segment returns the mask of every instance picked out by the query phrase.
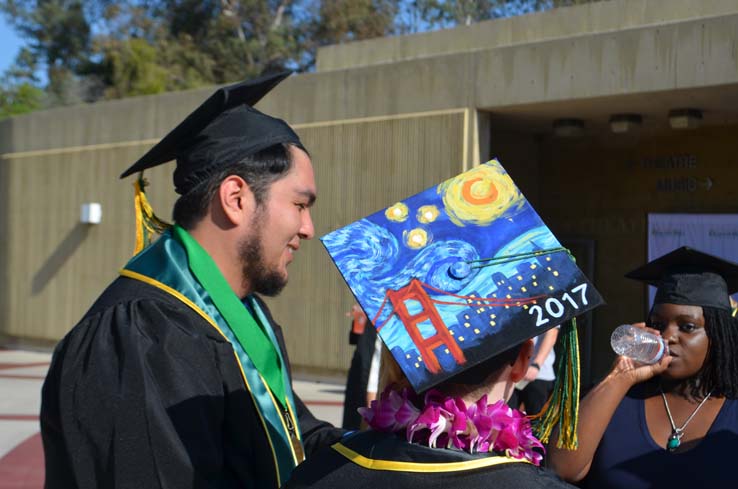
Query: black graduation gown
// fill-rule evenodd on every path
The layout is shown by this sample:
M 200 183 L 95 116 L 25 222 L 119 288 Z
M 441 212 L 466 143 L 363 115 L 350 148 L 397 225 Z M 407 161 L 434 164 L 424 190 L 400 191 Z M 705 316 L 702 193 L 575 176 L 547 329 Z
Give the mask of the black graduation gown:
M 84 317 L 57 346 L 42 390 L 41 429 L 45 452 L 47 489 L 160 488 L 274 488 L 278 486 L 275 465 L 267 436 L 254 403 L 245 385 L 231 346 L 214 328 L 189 307 L 171 295 L 155 287 L 136 280 L 120 277 L 109 286 Z M 315 419 L 300 399 L 295 395 L 297 416 L 307 454 L 338 439 L 343 431 Z M 273 327 L 288 366 L 281 328 L 274 323 L 266 307 L 261 304 Z
M 534 465 L 494 454 L 470 454 L 457 450 L 431 448 L 407 442 L 397 435 L 367 431 L 346 436 L 340 443 L 323 449 L 297 467 L 284 489 L 298 489 L 302 488 L 323 489 L 341 488 L 362 489 L 390 488 L 395 489 L 456 489 L 483 488 L 506 489 L 548 488 L 575 489 L 549 471 Z

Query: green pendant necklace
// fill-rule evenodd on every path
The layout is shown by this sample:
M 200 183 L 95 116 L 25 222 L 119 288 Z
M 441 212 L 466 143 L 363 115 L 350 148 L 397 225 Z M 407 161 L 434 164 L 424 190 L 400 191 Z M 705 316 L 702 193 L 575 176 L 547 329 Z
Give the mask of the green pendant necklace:
M 689 422 L 692 420 L 698 411 L 711 396 L 712 392 L 708 393 L 698 405 L 684 423 L 681 427 L 677 428 L 675 424 L 665 395 L 663 391 L 660 392 L 663 399 L 664 405 L 672 428 L 672 432 L 667 442 L 667 450 L 671 452 L 675 451 L 681 444 L 681 439 L 684 435 L 684 431 Z

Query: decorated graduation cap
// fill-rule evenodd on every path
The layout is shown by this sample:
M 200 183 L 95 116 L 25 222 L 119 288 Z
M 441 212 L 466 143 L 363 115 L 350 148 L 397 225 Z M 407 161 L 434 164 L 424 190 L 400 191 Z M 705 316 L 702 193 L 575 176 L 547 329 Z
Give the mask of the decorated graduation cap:
M 657 287 L 654 304 L 666 303 L 712 307 L 729 311 L 731 310 L 730 295 L 738 292 L 738 264 L 726 260 L 689 247 L 684 246 L 658 258 L 628 273 L 625 277 L 645 282 Z
M 183 196 L 221 168 L 244 159 L 276 144 L 287 143 L 303 148 L 299 138 L 286 122 L 262 113 L 252 107 L 291 73 L 282 72 L 220 88 L 197 108 L 120 176 L 124 178 L 135 173 L 140 174 L 136 184 L 137 252 L 148 243 L 150 235 L 168 226 L 154 215 L 143 191 L 145 183 L 141 174 L 145 170 L 176 159 L 176 166 L 173 176 L 175 191 Z
M 499 162 L 493 160 L 326 235 L 321 240 L 358 301 L 415 390 L 421 392 L 525 341 L 563 323 L 601 304 L 602 298 L 524 197 Z M 571 354 L 559 366 L 558 379 L 562 387 L 550 402 L 543 424 L 549 435 L 554 423 L 560 422 L 562 446 L 575 446 L 578 382 L 577 334 L 573 326 L 562 329 L 562 338 Z

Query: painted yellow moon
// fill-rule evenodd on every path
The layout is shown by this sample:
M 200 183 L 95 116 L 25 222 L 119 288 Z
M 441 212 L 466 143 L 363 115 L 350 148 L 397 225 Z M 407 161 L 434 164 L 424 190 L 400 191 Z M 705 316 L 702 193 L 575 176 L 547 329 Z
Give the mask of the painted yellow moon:
M 524 200 L 512 180 L 500 166 L 482 165 L 440 185 L 437 190 L 442 196 L 446 212 L 450 219 L 459 226 L 467 224 L 486 225 L 498 218 L 513 206 L 522 204 Z

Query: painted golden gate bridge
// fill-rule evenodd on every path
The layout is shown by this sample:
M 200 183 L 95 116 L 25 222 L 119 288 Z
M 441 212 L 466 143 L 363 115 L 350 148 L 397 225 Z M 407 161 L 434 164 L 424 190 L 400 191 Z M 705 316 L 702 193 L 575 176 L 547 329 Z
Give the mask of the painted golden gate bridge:
M 407 285 L 397 290 L 388 290 L 382 303 L 372 322 L 375 325 L 389 299 L 394 311 L 376 328 L 378 333 L 395 313 L 406 329 L 410 337 L 417 348 L 429 372 L 436 374 L 441 371 L 441 366 L 434 350 L 440 346 L 445 346 L 458 365 L 464 364 L 466 360 L 464 354 L 438 312 L 435 304 L 466 306 L 473 302 L 490 306 L 520 306 L 528 304 L 534 304 L 545 295 L 522 298 L 489 298 L 459 295 L 436 288 L 417 279 L 413 278 Z M 464 300 L 466 302 L 453 302 L 440 300 L 430 297 L 426 289 L 441 294 Z M 424 338 L 417 325 L 429 320 L 435 331 L 431 336 Z M 421 307 L 420 312 L 413 314 L 408 310 L 407 301 L 417 301 Z

